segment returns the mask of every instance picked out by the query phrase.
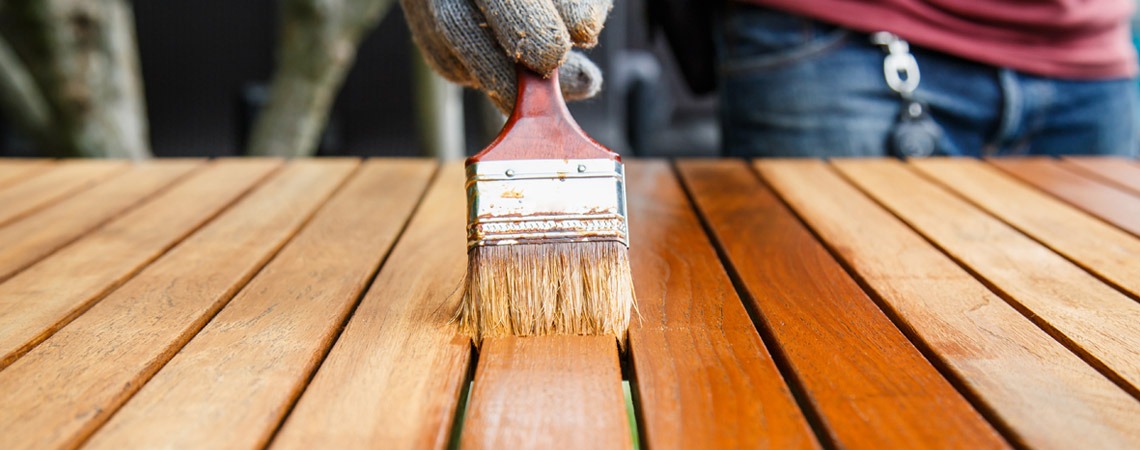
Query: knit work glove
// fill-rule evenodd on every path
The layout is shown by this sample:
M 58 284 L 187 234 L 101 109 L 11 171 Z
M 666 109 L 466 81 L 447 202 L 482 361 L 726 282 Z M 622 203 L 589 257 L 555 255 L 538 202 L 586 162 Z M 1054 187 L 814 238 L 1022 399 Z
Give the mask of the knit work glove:
M 414 39 L 430 66 L 448 80 L 484 91 L 500 110 L 507 114 L 513 108 L 516 95 L 515 61 L 545 76 L 558 69 L 563 96 L 569 101 L 592 97 L 601 89 L 601 71 L 582 54 L 571 50 L 572 45 L 588 49 L 595 45 L 613 0 L 400 0 Z

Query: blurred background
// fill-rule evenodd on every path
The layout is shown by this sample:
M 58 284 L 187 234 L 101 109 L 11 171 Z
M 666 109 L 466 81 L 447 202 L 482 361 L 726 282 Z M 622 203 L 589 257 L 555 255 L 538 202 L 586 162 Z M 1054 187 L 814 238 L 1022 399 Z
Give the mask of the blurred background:
M 265 104 L 278 60 L 281 30 L 296 22 L 304 26 L 329 27 L 327 23 L 306 25 L 306 7 L 320 3 L 294 0 L 128 2 L 123 0 L 80 2 L 49 2 L 72 10 L 56 11 L 35 0 L 0 1 L 0 34 L 5 41 L 0 50 L 0 82 L 18 86 L 21 78 L 11 70 L 21 61 L 29 75 L 57 83 L 53 88 L 75 112 L 39 126 L 74 134 L 69 142 L 54 142 L 52 152 L 41 143 L 59 136 L 29 136 L 15 121 L 28 119 L 11 111 L 36 111 L 35 99 L 8 98 L 0 121 L 0 156 L 106 156 L 136 156 L 150 154 L 161 157 L 248 155 L 257 115 Z M 451 87 L 422 67 L 396 1 L 361 1 L 381 10 L 373 24 L 351 24 L 361 31 L 356 60 L 346 64 L 343 83 L 328 109 L 328 124 L 320 134 L 316 155 L 392 156 L 439 155 L 457 157 L 479 150 L 497 131 L 502 119 L 479 92 Z M 591 136 L 622 154 L 642 156 L 705 156 L 718 154 L 715 95 L 694 95 L 686 86 L 661 34 L 654 32 L 648 17 L 646 0 L 617 0 L 597 47 L 587 52 L 606 74 L 603 92 L 596 98 L 570 105 L 576 118 Z M 141 82 L 111 67 L 94 67 L 83 82 L 92 93 L 77 94 L 59 75 L 86 61 L 57 48 L 60 24 L 47 23 L 52 13 L 72 21 L 63 25 L 94 42 L 92 52 L 109 52 L 111 60 L 131 53 L 131 38 L 134 31 Z M 106 137 L 84 122 L 93 108 L 102 108 L 122 135 Z M 107 107 L 98 102 L 100 91 L 116 95 Z M 140 102 L 120 99 L 138 88 Z

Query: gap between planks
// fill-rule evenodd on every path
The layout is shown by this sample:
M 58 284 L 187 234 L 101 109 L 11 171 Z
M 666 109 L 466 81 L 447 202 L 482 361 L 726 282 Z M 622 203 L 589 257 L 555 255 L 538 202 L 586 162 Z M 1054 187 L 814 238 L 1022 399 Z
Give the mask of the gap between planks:
M 55 160 L 43 159 L 22 159 L 0 158 L 0 188 L 4 188 L 36 175 L 41 172 L 49 169 L 55 164 Z
M 70 195 L 95 185 L 128 169 L 129 163 L 116 160 L 71 160 L 54 164 L 51 168 L 32 177 L 0 191 L 0 225 L 4 225 L 27 215 Z
M 1062 162 L 1068 167 L 1099 179 L 1131 192 L 1140 197 L 1140 164 L 1136 160 L 1119 157 L 1075 157 L 1063 157 Z

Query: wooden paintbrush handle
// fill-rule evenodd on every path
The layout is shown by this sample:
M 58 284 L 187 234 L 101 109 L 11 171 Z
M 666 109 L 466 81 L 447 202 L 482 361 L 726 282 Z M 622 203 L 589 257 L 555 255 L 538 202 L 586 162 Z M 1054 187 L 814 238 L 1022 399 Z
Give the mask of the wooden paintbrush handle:
M 560 91 L 557 70 L 546 78 L 520 65 L 516 65 L 518 89 L 515 108 L 495 141 L 482 151 L 468 159 L 468 164 L 483 161 L 529 159 L 592 159 L 601 158 L 620 161 L 620 156 L 599 144 L 588 136 L 572 118 Z

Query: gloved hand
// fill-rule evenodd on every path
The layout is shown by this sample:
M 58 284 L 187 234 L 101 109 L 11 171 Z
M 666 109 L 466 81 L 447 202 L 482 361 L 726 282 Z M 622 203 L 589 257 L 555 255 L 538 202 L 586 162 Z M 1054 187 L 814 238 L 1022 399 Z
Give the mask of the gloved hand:
M 507 114 L 513 108 L 516 95 L 516 79 L 514 65 L 517 61 L 537 72 L 546 75 L 558 68 L 563 96 L 568 100 L 588 98 L 596 94 L 601 88 L 601 71 L 582 54 L 571 50 L 572 45 L 588 49 L 595 45 L 613 0 L 400 0 L 414 39 L 430 66 L 450 81 L 483 90 L 500 110 Z

